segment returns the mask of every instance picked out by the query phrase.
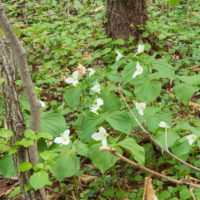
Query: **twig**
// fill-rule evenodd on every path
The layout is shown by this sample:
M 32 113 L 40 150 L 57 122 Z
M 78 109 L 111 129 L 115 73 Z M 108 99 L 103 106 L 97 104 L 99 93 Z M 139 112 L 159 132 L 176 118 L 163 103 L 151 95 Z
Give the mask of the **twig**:
M 167 149 L 163 148 L 151 135 L 142 125 L 138 120 L 134 113 L 132 111 L 123 94 L 119 89 L 119 93 L 124 102 L 132 117 L 136 122 L 138 125 L 149 138 L 153 143 L 168 154 L 172 157 L 180 162 L 186 166 L 197 171 L 200 171 L 200 168 L 198 168 L 186 162 L 178 157 L 172 153 Z
M 135 162 L 119 154 L 114 148 L 106 147 L 101 147 L 100 150 L 104 151 L 108 151 L 112 153 L 115 156 L 119 158 L 127 163 L 128 163 L 135 167 L 139 168 L 156 176 L 160 177 L 164 179 L 166 179 L 171 182 L 177 184 L 185 185 L 197 188 L 200 188 L 200 185 L 181 180 L 177 180 L 170 177 L 162 174 L 160 173 L 143 166 L 138 163 Z
M 190 192 L 192 196 L 193 200 L 197 200 L 193 192 L 193 189 L 195 188 L 191 187 L 190 188 Z

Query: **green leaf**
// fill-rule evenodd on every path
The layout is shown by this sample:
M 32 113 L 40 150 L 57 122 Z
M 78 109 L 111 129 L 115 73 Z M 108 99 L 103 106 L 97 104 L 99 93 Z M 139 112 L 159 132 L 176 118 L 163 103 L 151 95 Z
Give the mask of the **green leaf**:
M 4 83 L 5 81 L 5 79 L 4 78 L 0 78 L 0 84 Z
M 11 177 L 16 176 L 16 174 L 13 161 L 12 156 L 8 154 L 6 154 L 1 158 L 0 159 L 0 174 L 1 174 L 6 177 Z
M 200 75 L 195 75 L 191 76 L 178 76 L 176 77 L 185 83 L 191 85 L 200 85 Z
M 160 122 L 162 121 L 166 122 L 170 127 L 172 124 L 172 119 L 171 114 L 166 112 L 162 112 L 152 113 L 153 114 L 148 113 L 148 111 L 145 112 L 147 113 L 146 120 L 147 120 L 146 123 L 148 130 L 154 132 L 159 128 L 160 128 L 159 125 Z
M 48 173 L 44 171 L 38 171 L 40 172 L 35 172 L 30 178 L 30 185 L 36 190 L 37 190 L 45 186 L 46 185 L 50 185 L 52 184 L 50 180 L 49 179 Z
M 18 141 L 14 144 L 21 146 L 28 147 L 33 145 L 34 143 L 34 141 L 30 139 L 23 138 L 21 141 Z
M 129 152 L 138 163 L 144 165 L 145 161 L 145 152 L 143 147 L 137 144 L 135 140 L 132 138 L 127 138 L 117 144 L 118 145 Z
M 61 154 L 56 160 L 55 158 L 55 163 L 52 165 L 51 170 L 53 174 L 56 178 L 57 180 L 61 181 L 65 178 L 75 175 L 79 172 L 80 166 L 80 161 L 78 157 L 72 154 Z
M 138 100 L 144 101 L 145 102 L 151 102 L 155 100 L 160 94 L 161 90 L 161 83 L 158 81 L 139 80 L 134 84 L 135 86 L 135 90 L 134 92 Z
M 10 198 L 11 198 L 21 193 L 20 186 L 18 186 L 7 196 Z
M 26 138 L 35 139 L 36 137 L 36 135 L 34 131 L 30 130 L 26 130 L 24 134 Z
M 66 123 L 64 118 L 59 112 L 55 111 L 49 111 L 47 112 L 43 112 L 41 117 L 41 121 L 40 132 L 46 132 L 51 134 L 55 137 L 56 136 L 58 136 L 66 130 Z
M 90 140 L 91 139 L 91 135 L 95 132 L 96 132 L 96 126 L 102 122 L 104 120 L 100 118 L 98 118 L 100 117 L 96 115 L 91 113 L 87 113 L 83 115 L 79 117 L 79 118 L 76 122 L 76 127 L 81 140 L 84 142 L 86 142 Z
M 89 149 L 87 144 L 82 143 L 80 140 L 76 140 L 73 144 L 76 146 L 77 150 L 77 154 L 80 155 L 87 157 L 88 157 L 89 153 Z
M 53 138 L 54 137 L 50 134 L 45 132 L 41 132 L 37 134 L 37 139 L 43 138 L 46 139 L 52 140 Z
M 45 161 L 49 160 L 47 161 L 52 160 L 54 159 L 54 158 L 58 156 L 58 154 L 53 152 L 47 151 L 42 152 L 40 153 L 41 159 L 42 157 Z
M 4 128 L 0 129 L 0 137 L 7 138 L 9 138 L 13 136 L 13 134 L 11 130 L 3 129 Z
M 19 171 L 23 171 L 22 172 L 30 170 L 32 168 L 32 164 L 29 162 L 25 162 L 21 163 L 18 167 Z
M 119 110 L 121 106 L 121 103 L 119 99 L 114 93 L 107 90 L 103 90 L 102 93 L 101 99 L 102 98 L 104 102 L 104 105 L 102 107 L 103 112 L 106 112 L 115 110 Z
M 133 74 L 136 70 L 136 62 L 132 62 L 127 65 L 126 66 L 123 71 L 122 76 L 122 82 L 125 83 L 131 82 L 133 80 L 132 76 Z
M 190 100 L 195 92 L 199 90 L 199 88 L 195 86 L 187 85 L 189 84 L 179 83 L 181 84 L 176 84 L 174 88 L 175 93 L 178 98 L 179 101 L 182 102 L 186 102 Z
M 106 151 L 102 151 L 100 150 L 101 144 L 95 144 L 90 147 L 89 156 L 92 161 L 92 162 L 94 165 L 96 167 L 103 173 L 110 168 L 120 159 L 116 157 L 111 154 L 110 152 Z M 121 153 L 121 152 L 120 148 L 116 148 L 119 153 Z
M 157 70 L 158 71 L 157 76 L 160 78 L 168 78 L 173 80 L 175 77 L 175 69 L 169 64 L 164 60 L 160 59 L 161 60 L 155 60 L 152 64 L 153 68 Z
M 69 88 L 65 91 L 64 96 L 65 101 L 67 104 L 68 105 L 72 108 L 73 108 L 79 104 L 80 102 L 80 97 L 82 90 L 81 88 L 76 87 L 72 87 L 70 88 Z
M 124 111 L 115 111 L 111 113 L 106 116 L 105 120 L 111 125 L 113 129 L 120 131 L 124 133 L 129 134 L 131 130 L 131 119 L 128 112 Z

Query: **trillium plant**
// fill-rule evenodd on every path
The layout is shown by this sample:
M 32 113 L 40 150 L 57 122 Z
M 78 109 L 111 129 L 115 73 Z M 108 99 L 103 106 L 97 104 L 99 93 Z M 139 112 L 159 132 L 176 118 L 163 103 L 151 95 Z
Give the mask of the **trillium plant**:
M 100 107 L 101 106 L 104 104 L 103 99 L 99 98 L 97 98 L 94 103 L 90 108 L 91 112 L 96 113 L 94 114 L 98 115 L 100 114 L 96 111 L 98 111 Z
M 93 91 L 100 94 L 101 92 L 100 84 L 96 82 L 95 85 L 90 89 Z
M 92 134 L 92 138 L 97 141 L 101 141 L 103 147 L 107 147 L 108 146 L 107 141 L 107 139 L 108 133 L 107 133 L 105 128 L 101 127 L 100 126 L 99 130 L 100 131 Z
M 133 73 L 132 78 L 136 78 L 137 76 L 142 74 L 143 72 L 143 68 L 139 63 L 138 61 L 136 64 L 136 71 Z
M 139 115 L 144 115 L 144 111 L 146 107 L 146 103 L 142 102 L 141 103 L 137 102 L 135 102 L 135 106 L 138 111 Z
M 186 136 L 187 141 L 188 139 L 189 145 L 192 145 L 195 141 L 197 138 L 194 134 L 193 134 Z
M 70 143 L 70 139 L 69 134 L 70 134 L 70 130 L 66 130 L 60 137 L 56 137 L 54 140 L 55 143 L 59 144 L 68 145 Z
M 77 86 L 78 82 L 79 83 L 78 79 L 79 73 L 78 75 L 78 71 L 75 71 L 73 72 L 71 77 L 67 78 L 66 77 L 66 81 L 65 79 L 66 83 L 71 84 L 74 86 Z

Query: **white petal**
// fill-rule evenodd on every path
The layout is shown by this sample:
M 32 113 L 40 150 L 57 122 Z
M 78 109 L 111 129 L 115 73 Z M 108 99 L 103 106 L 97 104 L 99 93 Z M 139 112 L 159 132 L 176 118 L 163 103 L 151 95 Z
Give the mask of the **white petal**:
M 71 77 L 67 78 L 66 78 L 65 82 L 69 84 L 73 83 L 74 81 L 75 80 Z
M 168 124 L 163 121 L 162 120 L 159 124 L 160 127 L 165 128 L 169 128 L 169 126 L 167 125 Z
M 104 104 L 103 99 L 99 98 L 98 98 L 94 101 L 96 102 L 98 106 L 100 106 Z
M 96 83 L 91 89 L 91 90 L 100 94 L 100 84 Z
M 136 108 L 137 109 L 139 114 L 142 115 L 144 115 L 144 111 L 146 107 L 146 103 L 140 103 L 136 102 L 135 104 Z
M 102 146 L 104 147 L 108 147 L 107 140 L 106 138 L 102 140 Z
M 138 44 L 137 53 L 138 54 L 139 54 L 143 52 L 144 50 L 144 46 L 145 45 L 141 44 L 139 46 Z
M 89 71 L 89 76 L 92 76 L 95 72 L 95 70 L 91 68 L 88 68 L 87 71 Z
M 90 109 L 90 111 L 96 114 L 96 115 L 100 115 L 99 114 L 97 111 L 99 108 L 99 106 L 91 106 Z
M 45 102 L 41 101 L 40 102 L 41 107 L 45 107 L 46 106 Z
M 120 60 L 123 56 L 116 48 L 117 58 L 116 56 L 116 61 Z
M 99 127 L 99 133 L 101 133 L 105 134 L 106 133 L 106 129 L 103 127 Z
M 98 133 L 93 133 L 92 136 L 93 139 L 97 141 L 101 141 L 103 139 L 101 135 L 97 132 Z
M 63 142 L 63 138 L 61 137 L 56 137 L 54 140 L 54 142 L 58 144 L 62 144 Z
M 78 80 L 73 80 L 72 84 L 73 86 L 77 86 L 78 82 Z
M 70 132 L 70 130 L 66 130 L 63 134 L 63 137 L 65 137 L 69 136 Z
M 190 145 L 192 145 L 196 139 L 196 136 L 193 134 L 186 136 L 186 138 L 188 141 Z
M 63 137 L 63 139 L 62 144 L 67 145 L 70 143 L 70 139 L 69 136 L 67 137 Z
M 139 63 L 138 61 L 136 64 L 136 71 L 133 73 L 132 78 L 134 78 L 139 75 L 143 73 L 143 68 Z
M 72 74 L 73 79 L 78 79 L 78 71 L 74 71 Z

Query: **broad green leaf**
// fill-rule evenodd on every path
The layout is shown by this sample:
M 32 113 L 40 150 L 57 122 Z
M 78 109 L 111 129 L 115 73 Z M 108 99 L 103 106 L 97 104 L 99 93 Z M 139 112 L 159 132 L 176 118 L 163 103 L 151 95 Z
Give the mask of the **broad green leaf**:
M 26 130 L 24 134 L 26 138 L 35 139 L 36 137 L 36 135 L 34 131 L 30 130 Z
M 131 119 L 129 113 L 125 111 L 115 111 L 111 113 L 106 116 L 105 120 L 111 125 L 113 129 L 120 131 L 124 133 L 129 134 L 131 130 Z
M 172 5 L 175 5 L 179 3 L 181 1 L 179 0 L 169 0 L 166 2 Z
M 160 94 L 161 90 L 161 82 L 157 81 L 140 80 L 139 80 L 134 84 L 135 86 L 135 91 L 134 91 L 137 98 L 139 100 L 146 102 L 151 102 L 155 100 Z
M 189 84 L 179 83 L 181 84 L 176 84 L 174 88 L 175 93 L 178 98 L 179 101 L 182 102 L 186 102 L 190 100 L 195 92 L 199 90 L 199 88 L 195 86 L 187 85 Z
M 51 170 L 53 174 L 56 178 L 57 180 L 61 181 L 65 178 L 75 175 L 79 172 L 80 166 L 80 162 L 79 158 L 72 154 L 61 154 L 56 160 L 55 158 L 55 163 L 52 165 Z
M 66 129 L 66 123 L 64 118 L 59 112 L 55 111 L 50 111 L 46 112 L 43 112 L 41 118 L 40 132 L 46 132 L 52 134 L 53 136 L 57 136 L 64 132 Z
M 12 191 L 8 196 L 10 198 L 11 198 L 21 193 L 20 186 L 18 186 L 13 190 Z
M 94 165 L 96 167 L 103 173 L 110 168 L 120 159 L 114 156 L 109 152 L 107 151 L 102 151 L 100 150 L 101 144 L 95 144 L 90 147 L 89 156 L 92 161 L 92 162 Z M 121 152 L 121 151 L 118 147 L 117 150 L 120 154 Z
M 26 138 L 24 138 L 20 141 L 18 141 L 14 144 L 21 146 L 28 147 L 33 145 L 34 144 L 34 140 Z
M 68 89 L 67 89 L 64 94 L 64 97 L 65 101 L 67 104 L 68 105 L 72 108 L 73 108 L 79 104 L 80 102 L 80 97 L 82 90 L 81 88 L 76 87 L 72 87 Z
M 5 177 L 11 177 L 16 176 L 16 174 L 13 161 L 12 156 L 8 154 L 6 154 L 1 158 L 0 159 L 0 174 L 1 174 Z
M 176 77 L 185 83 L 191 85 L 200 85 L 200 75 L 195 75 L 191 76 L 178 76 Z
M 22 172 L 30 170 L 32 168 L 32 164 L 29 162 L 25 162 L 21 163 L 18 167 L 19 171 L 23 171 Z
M 152 64 L 153 68 L 157 70 L 158 72 L 157 71 L 157 76 L 159 76 L 159 78 L 168 78 L 173 80 L 175 77 L 175 69 L 169 64 L 164 60 L 155 60 Z
M 102 107 L 103 112 L 106 112 L 115 110 L 119 110 L 121 106 L 121 103 L 119 99 L 114 93 L 107 90 L 103 90 L 102 93 L 101 97 L 103 100 L 104 101 L 104 105 Z
M 58 156 L 58 154 L 50 151 L 45 151 L 40 153 L 41 159 L 42 157 L 45 161 L 49 160 L 47 161 L 52 160 Z
M 145 161 L 145 152 L 143 147 L 137 144 L 135 140 L 132 138 L 127 138 L 117 144 L 118 145 L 129 152 L 138 163 L 144 165 Z
M 170 147 L 174 145 L 180 138 L 177 133 L 173 131 L 170 128 L 167 132 L 167 146 Z M 157 133 L 156 134 L 155 138 L 158 143 L 164 148 L 166 148 L 165 133 L 165 132 L 166 131 L 162 130 Z
M 104 120 L 100 118 L 98 118 L 100 117 L 96 115 L 91 113 L 87 113 L 83 115 L 79 117 L 79 118 L 76 122 L 76 127 L 81 140 L 84 142 L 86 142 L 90 140 L 91 139 L 91 135 L 95 132 L 96 132 L 96 126 L 102 122 Z
M 136 69 L 136 62 L 132 62 L 127 65 L 126 66 L 123 71 L 122 75 L 122 79 L 123 83 L 127 83 L 133 80 L 132 76 Z
M 166 122 L 170 127 L 172 124 L 172 118 L 170 113 L 164 112 L 159 112 L 151 115 L 147 115 L 146 117 L 146 121 L 147 119 L 146 123 L 148 130 L 154 132 L 159 128 L 160 128 L 159 125 L 160 122 L 162 121 Z
M 177 156 L 187 155 L 186 154 L 188 155 L 191 148 L 191 147 L 188 142 L 185 138 L 181 138 L 177 144 L 172 147 L 172 152 Z
M 13 134 L 11 130 L 3 129 L 4 128 L 0 129 L 0 137 L 7 138 L 9 138 L 13 136 Z
M 48 173 L 44 171 L 38 171 L 40 172 L 35 172 L 30 178 L 30 185 L 36 190 L 37 190 L 45 186 L 46 185 L 50 185 L 52 184 L 49 179 Z
M 80 155 L 87 157 L 88 157 L 89 153 L 89 149 L 87 144 L 82 143 L 80 140 L 76 140 L 73 144 L 74 144 L 77 150 L 77 154 Z

